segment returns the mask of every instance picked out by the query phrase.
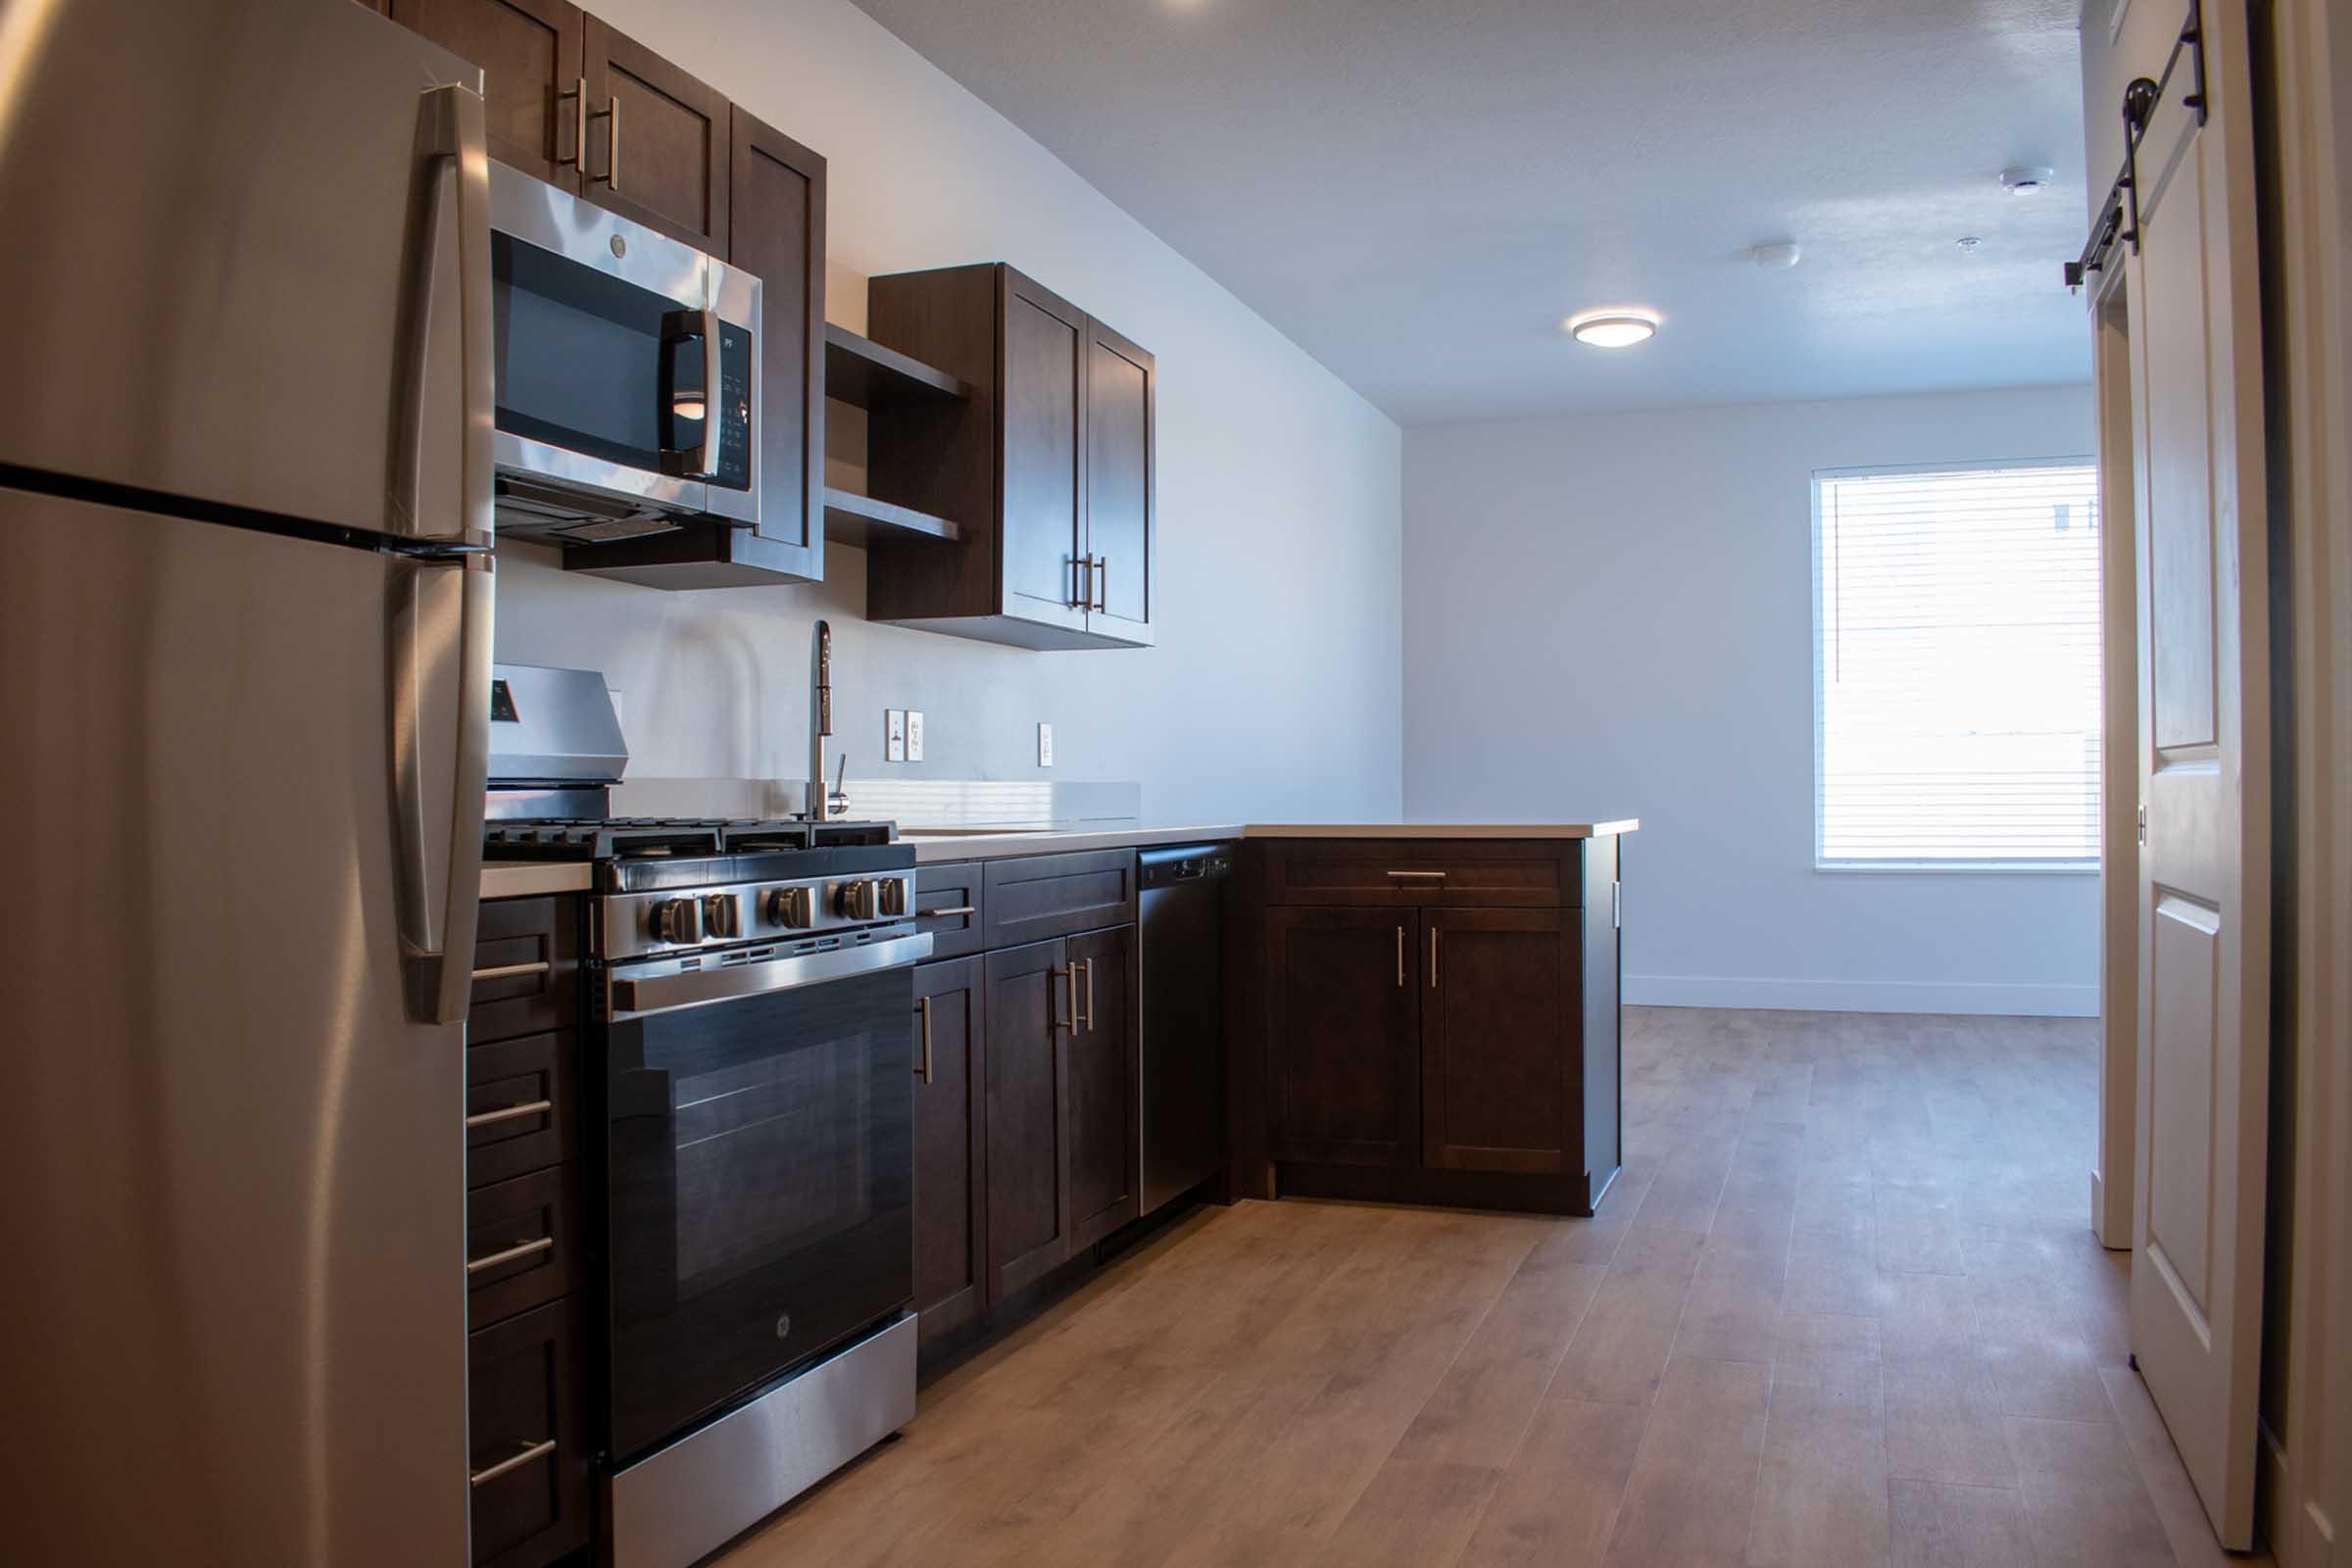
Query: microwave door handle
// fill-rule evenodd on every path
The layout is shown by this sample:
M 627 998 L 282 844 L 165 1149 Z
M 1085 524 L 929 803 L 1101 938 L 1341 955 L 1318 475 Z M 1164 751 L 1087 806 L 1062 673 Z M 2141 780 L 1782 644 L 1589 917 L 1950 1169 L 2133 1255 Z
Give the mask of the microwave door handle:
M 444 84 L 421 93 L 399 304 L 396 315 L 397 349 L 386 482 L 384 531 L 424 552 L 487 551 L 494 543 L 492 477 L 495 382 L 492 334 L 490 200 L 483 99 L 461 84 Z M 424 526 L 422 437 L 431 377 L 430 339 L 435 307 L 435 270 L 449 211 L 442 189 L 455 170 L 461 350 L 461 507 L 456 528 L 430 533 Z
M 704 392 L 705 414 L 700 474 L 705 479 L 717 478 L 719 471 L 722 425 L 721 399 L 723 371 L 721 322 L 715 311 L 705 310 L 701 313 L 705 362 Z

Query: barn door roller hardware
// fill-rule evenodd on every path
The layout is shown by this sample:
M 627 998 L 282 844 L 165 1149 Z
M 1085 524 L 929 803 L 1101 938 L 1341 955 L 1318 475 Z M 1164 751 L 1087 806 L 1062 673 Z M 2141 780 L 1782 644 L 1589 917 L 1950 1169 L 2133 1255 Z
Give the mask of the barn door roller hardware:
M 2081 259 L 2064 265 L 2066 286 L 2080 288 L 2089 273 L 2100 270 L 2118 240 L 2129 243 L 2135 255 L 2139 249 L 2140 220 L 2135 153 L 2185 53 L 2191 69 L 2191 90 L 2180 102 L 2194 112 L 2199 127 L 2206 123 L 2208 112 L 2200 0 L 2189 0 L 2186 18 L 2159 77 L 2137 76 L 2126 88 L 2122 110 L 2127 137 L 2123 167 L 2103 203 Z

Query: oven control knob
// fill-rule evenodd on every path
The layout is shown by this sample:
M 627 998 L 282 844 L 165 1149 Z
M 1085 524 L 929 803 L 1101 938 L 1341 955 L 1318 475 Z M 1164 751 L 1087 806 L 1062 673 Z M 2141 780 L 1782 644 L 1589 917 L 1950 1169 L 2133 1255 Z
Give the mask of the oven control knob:
M 894 878 L 883 879 L 876 884 L 879 893 L 878 911 L 881 916 L 904 916 L 907 911 L 907 885 L 904 878 Z
M 655 937 L 663 942 L 697 944 L 705 939 L 704 906 L 702 900 L 692 898 L 665 900 L 653 907 L 650 919 Z
M 875 915 L 877 904 L 876 889 L 879 884 L 871 879 L 840 883 L 834 891 L 836 912 L 847 919 L 872 919 Z
M 732 940 L 741 937 L 741 906 L 736 894 L 715 893 L 704 896 L 705 927 L 710 936 Z
M 766 914 L 770 922 L 788 927 L 808 927 L 814 923 L 813 896 L 809 887 L 780 887 L 767 894 Z

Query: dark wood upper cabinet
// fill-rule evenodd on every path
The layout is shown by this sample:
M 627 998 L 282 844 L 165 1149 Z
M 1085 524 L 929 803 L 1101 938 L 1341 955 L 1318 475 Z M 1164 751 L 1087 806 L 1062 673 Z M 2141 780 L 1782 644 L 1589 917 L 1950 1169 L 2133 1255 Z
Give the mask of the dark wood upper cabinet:
M 986 1303 L 988 1258 L 986 1234 L 986 1092 L 983 962 L 975 956 L 922 964 L 915 969 L 917 1083 L 914 1100 L 914 1304 L 919 1316 L 918 1338 L 927 1344 L 977 1319 Z
M 1268 1087 L 1276 1159 L 1330 1164 L 1387 1166 L 1418 1164 L 1420 1155 L 1418 1010 L 1419 948 L 1414 912 L 1344 907 L 1277 907 L 1267 912 Z
M 1052 940 L 992 953 L 985 956 L 985 1049 L 986 1239 L 992 1302 L 1018 1292 L 1070 1254 L 1068 1052 L 1073 984 L 1062 940 Z
M 631 38 L 592 16 L 586 20 L 583 56 L 588 107 L 588 136 L 582 193 L 598 204 L 705 251 L 725 254 L 729 230 L 730 104 L 719 93 Z
M 583 55 L 587 18 L 564 0 L 388 0 L 390 18 L 483 69 L 488 147 L 491 157 L 570 191 L 577 191 L 582 101 Z
M 1076 986 L 1072 1028 L 1069 1035 L 1069 1199 L 1072 1249 L 1088 1247 L 1140 1216 L 1140 1040 L 1132 999 L 1136 956 L 1136 927 L 1129 925 L 1069 937 L 1064 945 Z
M 962 531 L 958 540 L 875 544 L 868 555 L 869 618 L 1043 650 L 1130 646 L 1151 642 L 1155 368 L 1151 356 L 1053 291 L 1001 263 L 874 277 L 868 283 L 869 336 L 971 386 L 967 400 L 890 409 L 869 425 L 868 474 L 873 497 L 950 520 Z
M 1085 554 L 1092 559 L 1093 607 L 1088 623 L 1096 630 L 1113 630 L 1138 643 L 1152 642 L 1155 528 L 1155 358 L 1098 320 L 1088 322 L 1086 511 Z
M 826 164 L 823 158 L 737 107 L 732 109 L 726 259 L 762 281 L 762 338 L 760 350 L 764 406 L 760 418 L 761 466 L 759 533 L 769 546 L 804 553 L 801 563 L 785 568 L 811 579 L 822 578 L 823 344 Z
M 1567 1173 L 1578 1157 L 1582 1087 L 1574 1071 L 1581 1028 L 1575 909 L 1433 909 L 1421 911 L 1423 1163 L 1435 1168 L 1548 1174 Z

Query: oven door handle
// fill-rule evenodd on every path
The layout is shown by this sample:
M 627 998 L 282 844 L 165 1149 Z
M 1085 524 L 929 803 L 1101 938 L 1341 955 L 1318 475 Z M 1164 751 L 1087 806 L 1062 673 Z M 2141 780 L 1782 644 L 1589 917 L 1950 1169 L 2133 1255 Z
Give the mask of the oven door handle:
M 930 956 L 935 938 L 926 932 L 823 952 L 735 965 L 646 975 L 614 974 L 609 981 L 610 1015 L 615 1019 L 632 1018 L 719 1003 L 911 965 Z

